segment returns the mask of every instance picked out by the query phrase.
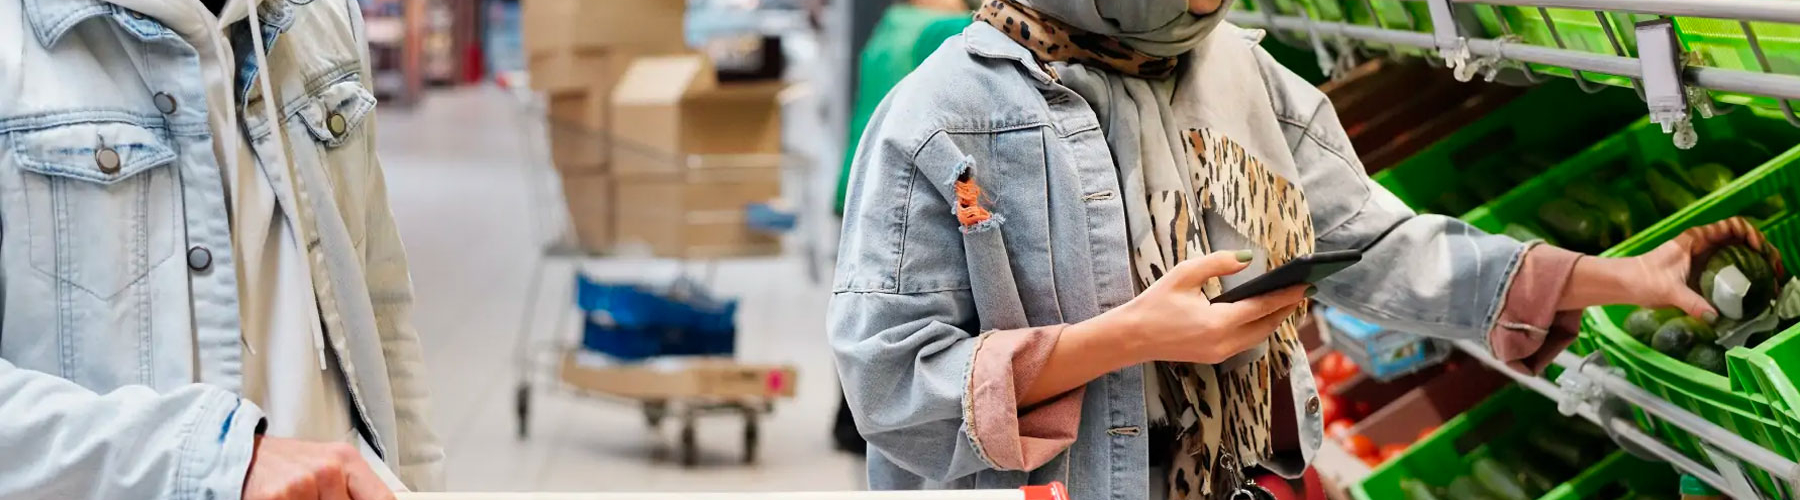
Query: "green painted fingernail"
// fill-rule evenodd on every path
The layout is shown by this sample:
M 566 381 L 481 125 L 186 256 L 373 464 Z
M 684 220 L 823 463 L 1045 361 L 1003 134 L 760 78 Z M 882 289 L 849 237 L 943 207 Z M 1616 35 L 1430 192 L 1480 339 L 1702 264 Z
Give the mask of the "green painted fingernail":
M 1309 285 L 1304 293 L 1305 297 L 1312 298 L 1318 291 L 1318 286 Z
M 1254 257 L 1254 251 L 1246 249 L 1244 250 L 1239 250 L 1235 252 L 1235 257 L 1238 262 L 1243 263 L 1250 262 Z
M 1713 311 L 1708 311 L 1702 314 L 1702 318 L 1706 323 L 1711 324 L 1716 323 L 1718 317 L 1718 313 Z

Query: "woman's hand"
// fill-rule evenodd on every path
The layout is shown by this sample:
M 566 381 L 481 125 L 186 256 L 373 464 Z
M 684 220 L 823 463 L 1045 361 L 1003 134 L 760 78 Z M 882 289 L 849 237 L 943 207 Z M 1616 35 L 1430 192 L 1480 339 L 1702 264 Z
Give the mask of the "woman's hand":
M 1740 242 L 1763 254 L 1774 264 L 1778 275 L 1783 274 L 1779 255 L 1751 223 L 1739 216 L 1711 224 L 1692 228 L 1647 253 L 1636 257 L 1616 259 L 1583 258 L 1579 261 L 1559 303 L 1558 310 L 1575 310 L 1595 305 L 1630 304 L 1652 307 L 1674 306 L 1692 316 L 1710 321 L 1716 320 L 1717 312 L 1707 300 L 1687 285 L 1697 258 L 1710 254 L 1715 249 Z
M 1216 364 L 1265 341 L 1308 295 L 1309 285 L 1298 285 L 1234 303 L 1210 303 L 1202 292 L 1202 286 L 1210 278 L 1234 274 L 1243 270 L 1252 257 L 1249 251 L 1217 252 L 1181 263 L 1133 300 L 1102 315 L 1101 324 L 1114 327 L 1121 342 L 1129 348 L 1139 362 L 1168 361 Z

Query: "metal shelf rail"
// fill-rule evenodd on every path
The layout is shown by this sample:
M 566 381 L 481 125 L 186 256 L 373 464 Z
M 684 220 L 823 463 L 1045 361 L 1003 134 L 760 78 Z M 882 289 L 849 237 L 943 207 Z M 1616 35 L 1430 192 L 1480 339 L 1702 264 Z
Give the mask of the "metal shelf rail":
M 1592 421 L 1604 429 L 1628 450 L 1645 458 L 1665 461 L 1738 498 L 1761 498 L 1742 476 L 1697 462 L 1640 429 L 1632 419 L 1615 414 L 1608 401 L 1634 405 L 1659 419 L 1688 431 L 1720 452 L 1772 473 L 1787 481 L 1791 491 L 1800 492 L 1800 464 L 1754 444 L 1729 431 L 1673 405 L 1634 385 L 1617 374 L 1613 368 L 1564 352 L 1554 358 L 1554 363 L 1565 370 L 1561 377 L 1577 376 L 1575 380 L 1552 381 L 1514 370 L 1491 356 L 1485 347 L 1470 341 L 1455 341 L 1456 347 L 1492 368 L 1512 378 L 1522 386 L 1558 402 L 1562 410 Z
M 1306 45 L 1313 48 L 1326 68 L 1346 67 L 1342 60 L 1350 51 L 1340 51 L 1338 65 L 1325 52 L 1324 38 L 1433 50 L 1464 81 L 1484 71 L 1490 79 L 1499 68 L 1522 67 L 1533 82 L 1538 78 L 1523 62 L 1569 69 L 1584 89 L 1594 90 L 1582 71 L 1627 77 L 1649 106 L 1652 119 L 1673 134 L 1677 147 L 1690 148 L 1696 140 L 1690 125 L 1691 108 L 1710 117 L 1714 104 L 1704 89 L 1774 98 L 1790 123 L 1800 128 L 1800 120 L 1788 100 L 1800 100 L 1800 75 L 1774 74 L 1750 21 L 1800 23 L 1800 2 L 1777 2 L 1761 0 L 1420 0 L 1428 5 L 1434 31 L 1422 32 L 1376 27 L 1310 19 L 1303 10 L 1299 16 L 1278 14 L 1273 0 L 1254 0 L 1256 11 L 1232 11 L 1227 19 L 1242 26 L 1272 29 L 1276 36 L 1286 41 L 1288 32 L 1307 36 Z M 1462 33 L 1455 18 L 1455 5 L 1483 4 L 1496 9 L 1500 6 L 1536 7 L 1561 47 L 1562 41 L 1545 7 L 1595 10 L 1615 51 L 1610 55 L 1519 43 L 1510 33 L 1497 39 L 1474 37 Z M 1690 65 L 1675 37 L 1676 26 L 1667 20 L 1668 15 L 1737 20 L 1762 72 L 1736 70 Z M 1636 25 L 1638 57 L 1628 56 L 1616 32 L 1600 11 L 1612 11 L 1663 16 L 1661 21 Z
M 396 493 L 397 500 L 1071 500 L 1062 482 L 1039 486 L 1028 486 L 1017 489 L 973 490 L 875 491 L 838 492 L 819 491 L 809 492 L 723 492 L 698 493 L 694 492 L 630 493 L 540 493 L 519 492 L 443 493 Z

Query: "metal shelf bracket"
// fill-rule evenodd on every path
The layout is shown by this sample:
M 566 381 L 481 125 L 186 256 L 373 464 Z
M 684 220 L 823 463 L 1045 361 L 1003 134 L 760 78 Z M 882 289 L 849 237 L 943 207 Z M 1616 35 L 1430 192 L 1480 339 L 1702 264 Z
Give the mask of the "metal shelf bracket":
M 1666 19 L 1638 22 L 1635 28 L 1644 93 L 1651 121 L 1660 125 L 1664 133 L 1672 133 L 1674 145 L 1681 149 L 1689 149 L 1697 143 L 1697 136 L 1692 127 L 1688 90 L 1682 76 L 1685 66 L 1685 60 L 1671 20 Z

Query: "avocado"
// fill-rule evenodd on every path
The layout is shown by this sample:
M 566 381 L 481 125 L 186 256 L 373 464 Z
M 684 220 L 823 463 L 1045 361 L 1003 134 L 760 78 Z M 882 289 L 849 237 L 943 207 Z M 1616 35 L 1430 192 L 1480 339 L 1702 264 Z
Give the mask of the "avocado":
M 1655 350 L 1671 357 L 1683 358 L 1695 343 L 1696 335 L 1693 325 L 1699 321 L 1685 316 L 1668 322 L 1661 326 L 1654 334 L 1650 345 Z
M 1626 332 L 1633 338 L 1648 345 L 1657 330 L 1663 324 L 1684 314 L 1681 310 L 1673 307 L 1651 308 L 1638 308 L 1627 316 L 1624 325 Z
M 1721 375 L 1726 375 L 1727 371 L 1725 352 L 1721 347 L 1713 343 L 1699 343 L 1688 352 L 1684 359 L 1687 364 Z

